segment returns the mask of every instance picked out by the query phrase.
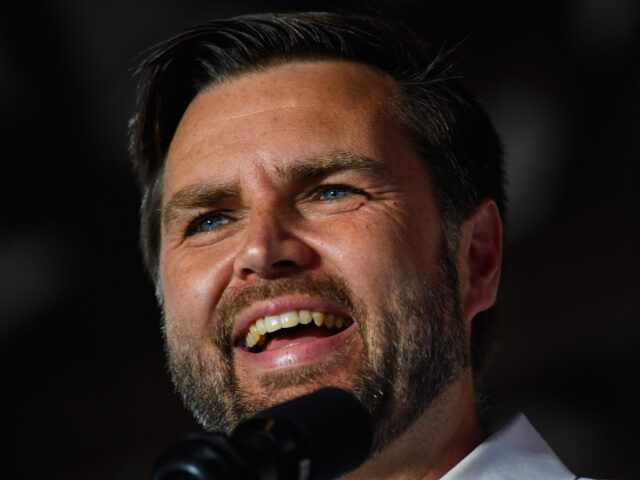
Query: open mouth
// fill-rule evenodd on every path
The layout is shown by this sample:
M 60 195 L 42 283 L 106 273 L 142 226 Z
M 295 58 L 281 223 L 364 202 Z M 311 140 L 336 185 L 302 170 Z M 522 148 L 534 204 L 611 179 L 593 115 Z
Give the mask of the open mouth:
M 285 348 L 337 334 L 349 327 L 353 322 L 351 318 L 309 310 L 292 310 L 281 314 L 263 317 L 256 320 L 249 328 L 244 340 L 244 346 L 249 352 L 254 353 Z

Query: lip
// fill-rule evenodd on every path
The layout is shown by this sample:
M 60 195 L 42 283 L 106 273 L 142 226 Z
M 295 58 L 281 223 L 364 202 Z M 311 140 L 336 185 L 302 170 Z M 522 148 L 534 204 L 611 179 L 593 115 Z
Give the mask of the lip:
M 268 371 L 301 366 L 315 362 L 327 357 L 330 353 L 340 349 L 355 333 L 357 326 L 353 323 L 344 330 L 334 335 L 320 338 L 280 349 L 264 351 L 259 353 L 253 353 L 239 346 L 235 345 L 234 350 L 241 360 L 246 364 L 263 371 Z
M 281 314 L 293 310 L 300 310 L 304 309 L 351 318 L 351 316 L 338 306 L 324 299 L 304 296 L 286 296 L 254 303 L 240 313 L 232 331 L 233 344 L 236 346 L 242 345 L 250 326 L 259 318 L 269 315 Z

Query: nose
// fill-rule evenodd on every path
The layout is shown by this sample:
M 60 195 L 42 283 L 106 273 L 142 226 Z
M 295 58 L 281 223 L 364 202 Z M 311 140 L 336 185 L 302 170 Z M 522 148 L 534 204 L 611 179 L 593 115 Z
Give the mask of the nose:
M 287 228 L 284 216 L 277 217 L 274 213 L 267 211 L 258 212 L 254 211 L 249 219 L 244 241 L 234 261 L 234 272 L 237 277 L 243 280 L 249 280 L 253 277 L 269 279 L 292 275 L 310 267 L 314 260 L 315 254 L 311 246 L 295 235 L 291 228 Z

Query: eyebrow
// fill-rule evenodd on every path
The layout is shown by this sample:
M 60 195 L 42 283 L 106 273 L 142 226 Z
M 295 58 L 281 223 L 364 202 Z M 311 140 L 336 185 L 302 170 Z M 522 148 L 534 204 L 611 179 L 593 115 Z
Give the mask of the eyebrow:
M 277 168 L 278 175 L 283 179 L 293 182 L 308 180 L 328 175 L 328 174 L 343 170 L 357 170 L 361 171 L 366 170 L 372 171 L 377 170 L 383 170 L 383 165 L 380 161 L 361 155 L 349 152 L 337 151 L 319 156 L 306 159 L 286 166 Z
M 174 194 L 162 209 L 162 217 L 167 228 L 175 222 L 179 216 L 179 211 L 208 207 L 220 203 L 237 196 L 237 189 L 231 185 L 213 185 L 205 184 L 186 188 Z
M 365 156 L 349 152 L 337 151 L 306 159 L 283 167 L 276 167 L 276 173 L 282 179 L 291 183 L 306 182 L 343 170 L 371 171 L 380 171 L 383 175 L 385 170 L 382 162 Z M 219 185 L 215 184 L 203 184 L 185 188 L 174 194 L 162 209 L 162 217 L 167 229 L 179 218 L 179 211 L 209 207 L 239 196 L 238 187 L 233 183 Z

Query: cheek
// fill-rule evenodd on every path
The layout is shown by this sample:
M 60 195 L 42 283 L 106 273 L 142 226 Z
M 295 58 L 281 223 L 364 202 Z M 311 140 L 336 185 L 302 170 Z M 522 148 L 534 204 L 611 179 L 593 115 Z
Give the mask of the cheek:
M 175 330 L 187 335 L 198 335 L 209 329 L 213 310 L 218 302 L 226 284 L 225 263 L 214 260 L 220 257 L 206 248 L 202 248 L 179 254 L 163 256 L 162 267 L 162 280 L 166 317 L 167 335 Z
M 437 237 L 437 233 L 422 230 L 418 231 L 407 216 L 403 216 L 397 211 L 383 212 L 377 211 L 363 212 L 335 223 L 333 228 L 325 230 L 320 247 L 324 253 L 325 260 L 344 277 L 359 296 L 372 292 L 382 293 L 393 282 L 403 282 L 409 277 L 423 274 L 435 268 L 434 242 Z

